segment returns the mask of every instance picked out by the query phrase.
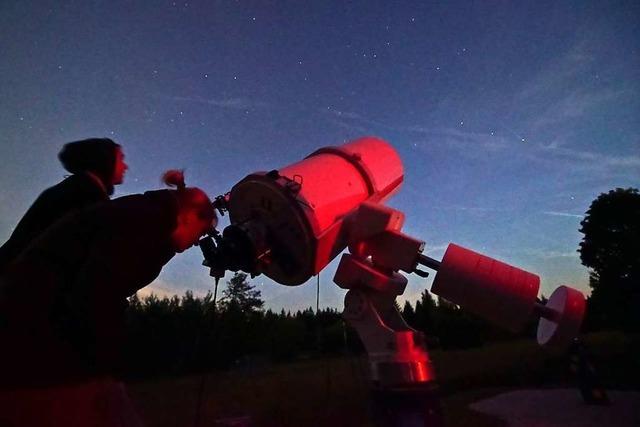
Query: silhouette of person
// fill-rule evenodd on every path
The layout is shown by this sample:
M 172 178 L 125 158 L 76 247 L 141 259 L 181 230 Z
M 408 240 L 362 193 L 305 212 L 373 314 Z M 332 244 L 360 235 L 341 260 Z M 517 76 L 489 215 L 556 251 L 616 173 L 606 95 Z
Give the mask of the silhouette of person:
M 165 182 L 178 188 L 152 191 L 103 202 L 65 217 L 36 239 L 0 277 L 0 340 L 3 346 L 0 356 L 4 359 L 0 365 L 0 426 L 71 425 L 94 426 L 136 426 L 141 425 L 121 383 L 117 379 L 121 366 L 120 352 L 125 330 L 124 322 L 127 298 L 156 278 L 165 264 L 177 253 L 190 247 L 218 221 L 209 197 L 201 189 L 184 187 L 184 176 L 179 171 L 165 175 Z
M 64 168 L 72 174 L 59 183 L 45 190 L 35 201 L 18 223 L 10 237 L 0 248 L 0 273 L 26 248 L 33 239 L 41 234 L 56 221 L 68 213 L 107 199 L 113 194 L 114 186 L 122 183 L 128 166 L 125 162 L 121 146 L 108 138 L 93 138 L 65 144 L 58 156 Z

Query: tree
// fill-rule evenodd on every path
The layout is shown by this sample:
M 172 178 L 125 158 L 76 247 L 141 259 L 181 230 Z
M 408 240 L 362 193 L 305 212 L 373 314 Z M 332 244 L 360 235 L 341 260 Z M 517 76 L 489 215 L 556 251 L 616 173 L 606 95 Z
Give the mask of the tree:
M 435 302 L 430 292 L 425 289 L 421 294 L 420 300 L 416 303 L 415 314 L 415 323 L 417 328 L 428 334 L 434 334 L 434 319 L 433 319 L 436 308 Z
M 248 282 L 246 273 L 236 272 L 232 278 L 227 283 L 227 288 L 222 292 L 221 305 L 227 309 L 232 306 L 240 310 L 240 312 L 247 314 L 263 310 L 264 301 L 261 298 L 261 292 Z
M 582 264 L 590 269 L 590 285 L 592 292 L 589 302 L 589 315 L 595 326 L 620 327 L 624 329 L 637 329 L 640 325 L 638 314 L 640 310 L 640 195 L 637 189 L 629 188 L 617 188 L 606 193 L 600 194 L 592 203 L 581 224 L 580 232 L 584 234 L 579 250 Z
M 413 307 L 409 301 L 407 300 L 401 312 L 403 317 L 408 324 L 408 325 L 413 327 L 415 323 L 415 312 Z

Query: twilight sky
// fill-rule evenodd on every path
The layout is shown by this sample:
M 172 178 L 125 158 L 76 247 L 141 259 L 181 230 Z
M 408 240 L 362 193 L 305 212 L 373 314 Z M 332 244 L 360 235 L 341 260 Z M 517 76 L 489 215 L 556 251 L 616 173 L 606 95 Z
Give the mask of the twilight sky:
M 110 137 L 123 145 L 130 168 L 125 184 L 117 188 L 116 197 L 160 187 L 159 175 L 167 168 L 186 168 L 187 184 L 203 187 L 212 197 L 225 192 L 250 172 L 280 168 L 322 147 L 369 134 L 383 137 L 396 147 L 405 164 L 405 186 L 389 204 L 407 213 L 405 232 L 427 241 L 427 254 L 439 259 L 451 241 L 542 275 L 541 292 L 548 296 L 557 285 L 570 284 L 587 291 L 587 271 L 578 261 L 579 223 L 590 202 L 600 193 L 616 187 L 640 187 L 640 2 L 397 1 L 85 1 L 4 1 L 0 2 L 0 242 L 6 239 L 22 214 L 43 189 L 61 180 L 65 173 L 55 157 L 64 142 L 89 137 Z M 205 293 L 212 285 L 197 248 L 174 258 L 146 293 Z M 258 276 L 255 280 L 270 308 L 297 309 L 315 305 L 315 281 L 290 289 Z M 335 265 L 321 273 L 321 306 L 342 307 L 343 291 L 331 283 Z M 404 296 L 413 302 L 432 281 L 412 277 Z

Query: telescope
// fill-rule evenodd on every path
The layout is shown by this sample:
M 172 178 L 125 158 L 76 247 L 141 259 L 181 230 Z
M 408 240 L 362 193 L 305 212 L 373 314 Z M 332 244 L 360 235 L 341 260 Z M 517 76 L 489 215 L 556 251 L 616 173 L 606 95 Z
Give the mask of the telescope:
M 431 292 L 496 325 L 515 332 L 522 330 L 531 317 L 538 317 L 537 342 L 544 346 L 565 346 L 578 334 L 585 309 L 585 299 L 581 292 L 568 286 L 559 286 L 544 305 L 538 302 L 540 278 L 536 275 L 455 244 L 450 244 L 441 261 L 424 255 L 425 242 L 402 232 L 405 214 L 384 204 L 400 190 L 404 177 L 402 161 L 394 148 L 384 140 L 374 137 L 364 137 L 339 146 L 321 148 L 300 161 L 277 170 L 252 173 L 234 185 L 228 193 L 217 197 L 213 204 L 221 214 L 229 213 L 230 226 L 201 240 L 200 246 L 211 275 L 218 280 L 227 271 L 243 271 L 254 276 L 262 274 L 283 285 L 296 287 L 318 273 L 343 252 L 333 281 L 340 287 L 348 290 L 344 302 L 343 317 L 357 332 L 368 354 L 373 386 L 385 390 L 425 386 L 435 380 L 423 335 L 406 324 L 395 305 L 396 297 L 403 294 L 407 283 L 406 274 L 429 275 L 425 269 L 436 271 Z

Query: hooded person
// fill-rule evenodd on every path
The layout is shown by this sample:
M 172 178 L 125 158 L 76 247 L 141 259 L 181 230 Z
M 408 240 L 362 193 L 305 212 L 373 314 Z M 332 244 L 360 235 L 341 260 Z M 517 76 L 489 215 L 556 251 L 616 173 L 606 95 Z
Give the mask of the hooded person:
M 183 173 L 174 171 L 165 175 L 164 182 L 177 188 L 153 191 L 121 197 L 68 215 L 53 225 L 34 241 L 0 277 L 0 340 L 3 344 L 0 367 L 0 425 L 10 427 L 82 425 L 96 427 L 141 425 L 119 379 L 123 361 L 121 353 L 125 335 L 125 313 L 127 298 L 154 280 L 168 261 L 194 244 L 217 224 L 216 213 L 208 196 L 201 189 L 185 186 Z
M 47 189 L 37 198 L 18 223 L 10 237 L 0 248 L 0 274 L 4 271 L 31 242 L 35 238 L 40 235 L 55 222 L 70 212 L 76 211 L 100 201 L 107 200 L 113 194 L 114 186 L 122 183 L 127 168 L 121 146 L 107 138 L 93 138 L 68 143 L 64 145 L 58 156 L 64 168 L 72 174 L 59 183 Z

